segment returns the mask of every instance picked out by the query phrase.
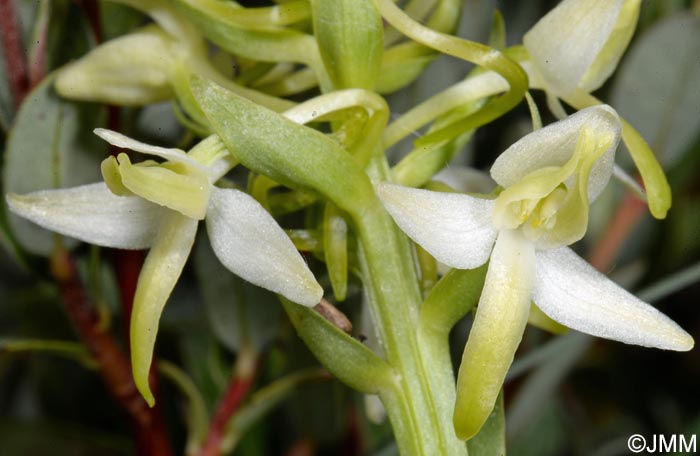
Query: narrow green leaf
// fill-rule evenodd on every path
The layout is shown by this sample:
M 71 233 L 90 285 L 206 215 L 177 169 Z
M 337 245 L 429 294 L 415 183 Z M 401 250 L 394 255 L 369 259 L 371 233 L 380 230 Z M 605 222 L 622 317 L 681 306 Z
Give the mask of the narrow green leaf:
M 491 31 L 489 38 L 489 46 L 502 52 L 506 47 L 506 27 L 504 19 L 500 11 L 495 10 L 493 16 Z
M 348 269 L 347 224 L 342 215 L 332 203 L 327 203 L 325 208 L 324 215 L 323 229 L 324 235 L 324 254 L 329 276 L 335 297 L 339 301 L 344 301 L 347 293 Z
M 192 93 L 214 129 L 234 155 L 247 167 L 293 188 L 304 188 L 314 190 L 325 196 L 346 212 L 357 213 L 362 211 L 367 201 L 374 200 L 374 191 L 367 177 L 351 157 L 339 145 L 316 130 L 296 124 L 281 115 L 253 103 L 209 81 L 194 76 L 191 81 Z
M 22 339 L 2 338 L 0 341 L 0 354 L 2 351 L 13 352 L 41 352 L 55 354 L 78 362 L 89 369 L 93 369 L 97 368 L 97 363 L 93 358 L 85 346 L 78 342 L 59 340 L 29 339 Z
M 186 448 L 186 454 L 194 454 L 200 447 L 206 438 L 209 426 L 209 422 L 207 410 L 203 397 L 192 379 L 182 370 L 176 365 L 166 361 L 160 361 L 158 364 L 159 371 L 176 385 L 187 399 L 187 406 L 185 415 L 185 419 L 188 430 L 188 434 Z
M 384 52 L 378 78 L 376 82 L 375 88 L 379 93 L 386 94 L 394 92 L 403 88 L 419 77 L 423 71 L 439 54 L 431 49 L 425 47 L 413 42 L 409 42 L 400 44 L 390 48 Z
M 509 409 L 509 433 L 516 434 L 525 428 L 530 423 L 538 419 L 543 409 L 543 405 L 551 396 L 555 389 L 589 347 L 593 341 L 592 337 L 581 333 L 575 332 L 561 337 L 562 341 L 558 346 L 559 350 L 551 356 L 534 371 L 520 388 Z
M 58 98 L 53 89 L 54 76 L 49 76 L 29 94 L 20 109 L 8 139 L 3 174 L 3 193 L 15 193 L 22 194 L 38 190 L 75 186 L 100 180 L 100 161 L 106 154 L 106 144 L 90 132 L 93 128 L 102 126 L 104 111 L 96 105 L 69 103 Z M 21 246 L 31 252 L 42 255 L 50 255 L 54 244 L 54 234 L 12 214 L 8 214 L 9 224 Z
M 351 387 L 363 393 L 374 394 L 386 389 L 393 381 L 393 371 L 389 365 L 361 343 L 339 329 L 314 310 L 290 302 L 284 299 L 280 298 L 287 313 L 298 334 L 316 357 L 329 371 L 341 381 Z
M 433 288 L 438 280 L 438 264 L 434 257 L 419 245 L 416 244 L 416 257 L 419 268 L 420 276 L 420 287 L 423 294 L 425 297 Z
M 489 102 L 476 112 L 467 116 L 421 138 L 415 142 L 416 146 L 426 146 L 434 143 L 451 139 L 467 131 L 474 129 L 499 117 L 517 105 L 523 98 L 528 86 L 528 80 L 527 75 L 519 65 L 504 54 L 483 44 L 458 38 L 453 36 L 437 32 L 418 23 L 404 13 L 390 0 L 374 0 L 384 18 L 393 26 L 417 42 L 446 54 L 454 56 L 479 65 L 486 69 L 494 71 L 508 81 L 509 91 Z
M 251 395 L 247 403 L 237 411 L 230 423 L 222 440 L 221 450 L 224 455 L 232 451 L 242 436 L 267 415 L 278 405 L 293 394 L 295 389 L 304 384 L 329 378 L 328 374 L 324 369 L 310 368 L 284 376 L 260 389 Z
M 478 302 L 484 284 L 488 263 L 480 267 L 472 270 L 451 269 L 435 286 L 422 305 L 420 316 L 422 327 L 429 328 L 436 334 L 447 335 L 454 325 L 472 309 Z
M 335 89 L 360 88 L 370 90 L 374 88 L 382 61 L 383 39 L 383 27 L 380 15 L 370 0 L 311 0 L 313 16 L 314 32 L 325 67 Z
M 274 62 L 285 61 L 312 64 L 318 59 L 318 49 L 314 39 L 309 35 L 290 28 L 248 28 L 242 27 L 240 21 L 236 21 L 226 16 L 222 16 L 218 10 L 225 7 L 212 1 L 202 2 L 196 2 L 192 0 L 176 0 L 175 4 L 198 29 L 206 38 L 233 54 L 260 61 Z

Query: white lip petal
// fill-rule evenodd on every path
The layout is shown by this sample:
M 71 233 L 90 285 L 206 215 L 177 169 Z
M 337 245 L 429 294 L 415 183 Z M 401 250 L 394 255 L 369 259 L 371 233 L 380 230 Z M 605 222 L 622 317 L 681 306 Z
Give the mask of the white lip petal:
M 96 183 L 67 189 L 45 190 L 22 195 L 7 194 L 8 207 L 16 214 L 52 231 L 90 243 L 101 246 L 124 249 L 144 249 L 151 246 L 157 234 L 160 221 L 167 209 L 158 206 L 139 197 L 122 197 L 112 194 L 104 183 Z
M 206 218 L 207 231 L 213 250 L 223 265 L 240 277 L 254 284 L 283 295 L 292 301 L 302 305 L 311 306 L 318 304 L 323 294 L 322 289 L 289 238 L 273 218 L 262 207 L 258 202 L 245 193 L 230 189 L 219 189 L 215 187 L 212 192 Z
M 497 158 L 491 169 L 491 175 L 498 184 L 506 188 L 515 184 L 528 174 L 544 167 L 564 165 L 573 155 L 579 136 L 584 128 L 594 137 L 603 140 L 612 140 L 610 146 L 595 163 L 590 174 L 588 188 L 589 197 L 591 201 L 598 196 L 609 180 L 613 170 L 615 152 L 621 135 L 621 124 L 617 113 L 609 105 L 597 105 L 582 110 L 566 118 L 527 135 L 512 145 Z
M 521 339 L 528 319 L 532 284 L 535 274 L 534 268 L 535 254 L 533 244 L 523 238 L 519 231 L 503 230 L 499 234 L 494 247 L 473 325 L 463 355 L 457 382 L 457 397 L 454 415 L 454 421 L 457 434 L 461 439 L 468 439 L 477 433 L 490 414 Z
M 574 91 L 605 45 L 613 30 L 623 4 L 623 0 L 564 0 L 546 15 L 529 31 L 523 36 L 523 43 L 539 73 L 546 80 L 548 90 L 561 97 Z
M 637 345 L 680 351 L 690 350 L 694 344 L 692 337 L 674 322 L 650 305 L 643 302 L 620 287 L 595 269 L 568 248 L 536 252 L 537 273 L 533 291 L 533 300 L 549 317 L 566 326 L 592 335 Z
M 437 192 L 411 188 L 390 184 L 379 184 L 376 190 L 380 199 L 399 227 L 412 239 L 424 248 L 439 261 L 452 267 L 463 269 L 470 269 L 480 266 L 487 261 L 497 234 L 491 220 L 494 201 L 462 194 Z

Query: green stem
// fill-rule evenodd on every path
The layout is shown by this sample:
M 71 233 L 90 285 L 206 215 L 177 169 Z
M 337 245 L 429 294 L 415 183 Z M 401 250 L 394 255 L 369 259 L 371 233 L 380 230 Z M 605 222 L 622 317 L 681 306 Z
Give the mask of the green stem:
M 437 351 L 418 336 L 419 306 L 422 301 L 409 242 L 396 226 L 379 201 L 375 198 L 365 205 L 362 213 L 352 214 L 360 244 L 360 262 L 368 300 L 378 334 L 382 342 L 387 361 L 396 372 L 394 387 L 380 392 L 391 421 L 401 454 L 412 455 L 433 455 L 437 454 L 466 455 L 466 445 L 457 439 L 453 429 L 451 416 L 454 405 L 454 376 L 449 358 L 429 356 Z M 386 161 L 376 158 L 369 165 L 368 173 L 381 179 L 385 178 L 387 171 Z

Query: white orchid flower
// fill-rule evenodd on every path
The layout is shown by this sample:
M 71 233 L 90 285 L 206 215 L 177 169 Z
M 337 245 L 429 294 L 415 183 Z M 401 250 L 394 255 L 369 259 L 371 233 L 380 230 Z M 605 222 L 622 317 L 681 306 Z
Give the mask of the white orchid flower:
M 597 336 L 643 346 L 682 351 L 691 349 L 694 343 L 690 335 L 667 317 L 621 288 L 598 272 L 566 246 L 580 239 L 586 231 L 589 205 L 601 192 L 612 174 L 614 154 L 620 138 L 620 120 L 610 106 L 600 105 L 586 109 L 524 137 L 503 153 L 491 167 L 491 176 L 503 189 L 495 199 L 452 193 L 442 193 L 387 184 L 378 185 L 377 192 L 383 203 L 401 229 L 442 263 L 461 269 L 476 268 L 490 259 L 484 287 L 459 371 L 457 400 L 454 417 L 457 436 L 467 440 L 477 433 L 490 413 L 523 334 L 532 300 L 547 316 L 568 327 Z
M 218 188 L 212 185 L 232 167 L 232 159 L 217 136 L 211 136 L 200 143 L 188 153 L 178 149 L 168 149 L 144 144 L 109 130 L 97 129 L 95 133 L 113 145 L 165 159 L 164 163 L 147 162 L 132 164 L 127 154 L 106 158 L 101 167 L 106 182 L 65 189 L 40 191 L 24 195 L 8 194 L 7 199 L 11 211 L 47 229 L 97 245 L 123 249 L 150 249 L 139 277 L 131 321 L 131 349 L 133 373 L 136 386 L 151 406 L 155 401 L 149 386 L 148 378 L 160 315 L 182 271 L 194 241 L 199 220 L 205 219 L 209 238 L 215 253 L 224 266 L 247 281 L 282 295 L 294 302 L 308 306 L 316 305 L 324 293 L 306 264 L 282 229 L 260 204 L 247 194 L 238 190 Z
M 537 22 L 535 26 L 524 35 L 523 43 L 529 54 L 532 69 L 529 73 L 535 85 L 539 85 L 553 95 L 564 98 L 576 90 L 591 92 L 600 87 L 612 74 L 631 39 L 638 19 L 641 0 L 564 0 Z

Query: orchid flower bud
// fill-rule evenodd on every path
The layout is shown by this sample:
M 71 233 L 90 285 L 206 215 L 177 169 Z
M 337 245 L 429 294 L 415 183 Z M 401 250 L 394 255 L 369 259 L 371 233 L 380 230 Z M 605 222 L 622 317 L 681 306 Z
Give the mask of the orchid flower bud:
M 177 59 L 179 44 L 176 40 L 156 25 L 149 25 L 132 33 L 108 42 L 94 49 L 84 57 L 61 70 L 57 78 L 55 87 L 58 93 L 65 98 L 101 102 L 119 105 L 136 106 L 168 100 L 173 95 L 170 82 L 170 72 Z
M 546 15 L 528 32 L 524 35 L 523 43 L 529 54 L 535 71 L 542 79 L 547 90 L 558 97 L 565 97 L 577 89 L 590 92 L 600 87 L 615 69 L 634 32 L 639 14 L 641 0 L 564 0 Z

